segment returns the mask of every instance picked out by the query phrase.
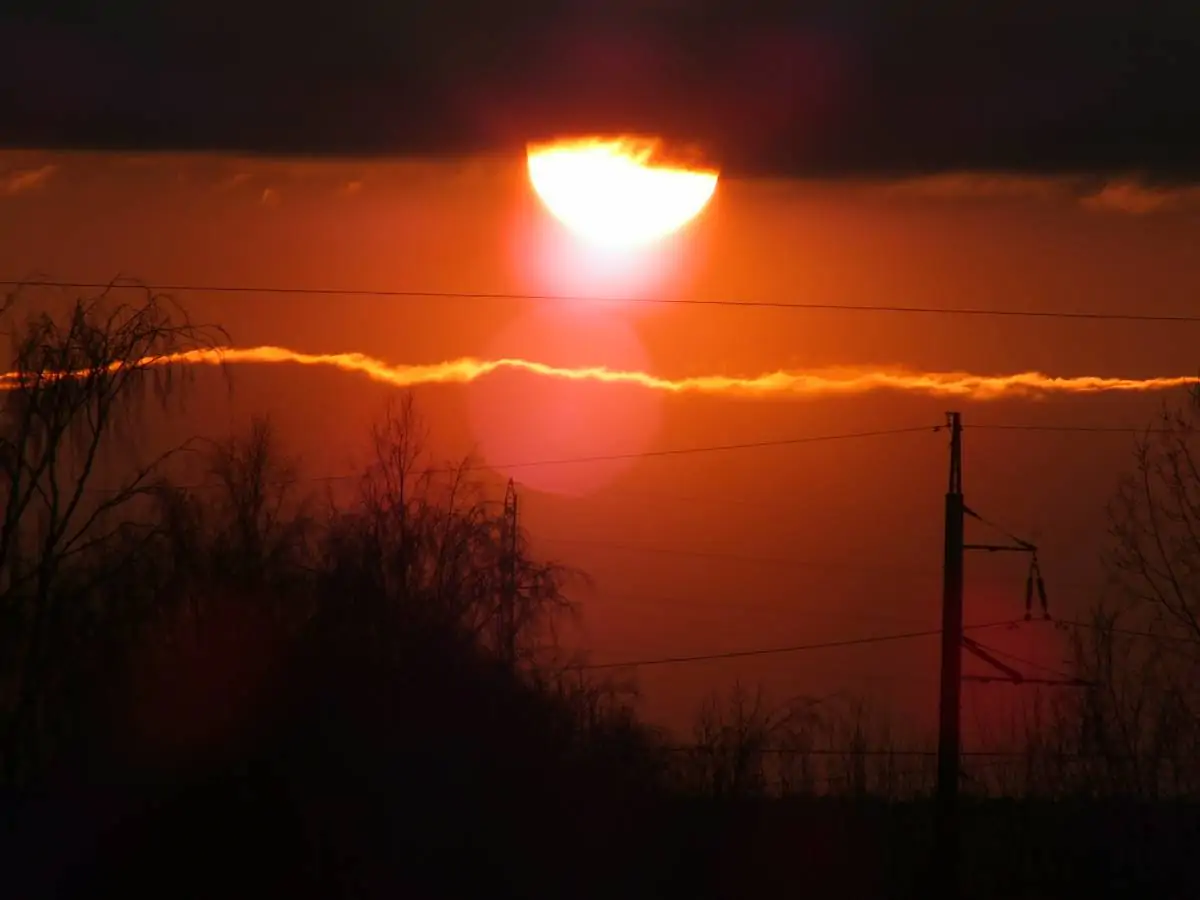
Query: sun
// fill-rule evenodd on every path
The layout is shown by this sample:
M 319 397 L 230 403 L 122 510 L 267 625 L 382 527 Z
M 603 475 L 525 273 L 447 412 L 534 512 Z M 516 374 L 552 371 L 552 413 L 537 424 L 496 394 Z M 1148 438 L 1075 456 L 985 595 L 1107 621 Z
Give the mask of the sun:
M 527 148 L 529 178 L 536 193 L 555 218 L 589 243 L 608 248 L 631 247 L 653 242 L 678 230 L 704 210 L 715 190 L 719 174 L 714 170 L 655 163 L 662 147 L 659 139 L 623 138 L 586 138 L 532 145 Z

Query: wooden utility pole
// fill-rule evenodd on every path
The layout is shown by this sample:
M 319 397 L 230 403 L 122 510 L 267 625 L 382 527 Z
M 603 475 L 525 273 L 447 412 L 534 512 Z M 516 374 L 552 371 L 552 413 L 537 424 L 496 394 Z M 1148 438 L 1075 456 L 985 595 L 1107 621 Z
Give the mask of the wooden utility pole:
M 964 501 L 962 487 L 962 428 L 960 412 L 948 413 L 948 424 L 951 435 L 949 482 L 945 501 L 943 610 L 940 685 L 938 760 L 936 804 L 936 863 L 940 882 L 938 896 L 950 900 L 959 894 L 959 868 L 958 799 L 960 756 L 961 677 L 963 630 L 964 536 Z

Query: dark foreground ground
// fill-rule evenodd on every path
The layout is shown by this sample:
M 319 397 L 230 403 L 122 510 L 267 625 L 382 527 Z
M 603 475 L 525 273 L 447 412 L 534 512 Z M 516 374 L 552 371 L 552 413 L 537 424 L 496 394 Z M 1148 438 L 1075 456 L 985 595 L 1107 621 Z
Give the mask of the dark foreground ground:
M 320 629 L 321 643 L 272 675 L 233 668 L 229 685 L 267 684 L 255 695 L 232 689 L 202 695 L 178 686 L 212 682 L 171 666 L 135 680 L 142 694 L 129 719 L 101 709 L 17 800 L 0 798 L 0 898 L 124 898 L 138 896 L 312 900 L 485 897 L 489 900 L 637 900 L 662 897 L 743 900 L 797 896 L 838 900 L 931 897 L 932 809 L 927 802 L 893 803 L 857 798 L 727 802 L 666 796 L 660 771 L 627 732 L 582 735 L 572 715 L 451 640 L 420 632 L 388 662 L 366 660 L 360 635 L 342 644 L 335 622 Z M 1200 897 L 1200 805 L 1090 802 L 992 801 L 965 805 L 961 819 L 966 897 L 973 899 L 1143 898 L 1153 900 Z M 267 660 L 271 653 L 214 653 L 212 671 L 231 670 L 229 659 Z
M 170 803 L 126 812 L 122 821 L 107 821 L 87 804 L 44 809 L 37 826 L 10 844 L 6 879 L 16 897 L 108 897 L 150 892 L 178 897 L 392 898 L 397 897 L 621 897 L 753 898 L 791 896 L 854 898 L 930 897 L 931 810 L 927 804 L 827 801 L 721 804 L 705 801 L 645 803 L 582 822 L 564 802 L 556 822 L 535 821 L 532 809 L 513 796 L 509 807 L 456 827 L 454 810 L 435 811 L 422 801 L 373 810 L 360 796 L 332 793 L 320 801 L 319 823 L 265 773 L 247 772 L 219 783 L 199 784 Z M 972 898 L 1200 898 L 1200 811 L 1195 806 L 997 802 L 967 808 L 963 822 L 965 896 Z

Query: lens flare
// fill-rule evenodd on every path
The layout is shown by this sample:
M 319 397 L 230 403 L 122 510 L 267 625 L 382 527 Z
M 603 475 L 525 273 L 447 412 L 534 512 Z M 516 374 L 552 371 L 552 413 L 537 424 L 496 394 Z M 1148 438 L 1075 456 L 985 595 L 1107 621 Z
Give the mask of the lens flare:
M 615 385 L 596 381 L 582 382 L 550 377 L 533 377 L 516 368 L 505 368 L 477 381 L 464 394 L 464 407 L 478 457 L 499 473 L 517 478 L 525 487 L 562 496 L 586 497 L 613 483 L 637 464 L 631 457 L 599 461 L 583 466 L 559 466 L 507 469 L 507 464 L 526 459 L 556 459 L 598 455 L 619 456 L 648 449 L 656 443 L 668 398 L 661 392 L 647 391 L 633 384 Z M 606 361 L 625 370 L 648 370 L 652 364 L 635 328 L 618 316 L 582 316 L 562 307 L 533 310 L 494 334 L 487 347 L 491 359 L 531 357 L 545 347 L 543 362 L 569 365 L 576 361 Z
M 677 231 L 703 211 L 715 191 L 718 175 L 715 170 L 693 168 L 655 162 L 661 151 L 660 140 L 626 138 L 590 138 L 528 146 L 527 153 L 529 178 L 537 195 L 555 218 L 589 243 L 606 248 L 624 248 L 645 245 Z

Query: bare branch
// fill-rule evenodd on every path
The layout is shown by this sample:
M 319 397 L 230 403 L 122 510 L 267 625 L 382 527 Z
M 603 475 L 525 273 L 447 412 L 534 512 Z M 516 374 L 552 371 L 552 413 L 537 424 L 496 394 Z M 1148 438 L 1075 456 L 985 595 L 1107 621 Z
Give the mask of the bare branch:
M 103 521 L 120 513 L 126 517 L 124 533 L 138 517 L 131 503 L 147 493 L 150 482 L 179 448 L 160 454 L 144 465 L 134 464 L 133 476 L 108 492 L 96 484 L 101 453 L 119 448 L 126 459 L 136 459 L 145 400 L 153 398 L 164 410 L 175 396 L 179 374 L 188 374 L 183 355 L 195 350 L 214 350 L 222 331 L 194 326 L 172 301 L 141 288 L 141 303 L 122 303 L 115 295 L 116 282 L 96 296 L 75 299 L 62 315 L 47 310 L 29 316 L 24 327 L 13 332 L 13 361 L 0 386 L 0 459 L 5 485 L 0 500 L 4 506 L 0 537 L 0 606 L 28 605 L 7 677 L 17 685 L 17 700 L 2 747 L 7 775 L 13 778 L 16 752 L 46 684 L 56 625 L 62 618 L 58 605 L 67 566 L 85 553 L 93 557 L 122 533 L 122 527 L 101 528 Z M 39 534 L 36 546 L 26 546 L 33 525 Z

